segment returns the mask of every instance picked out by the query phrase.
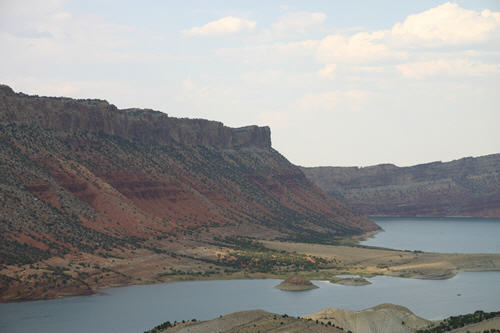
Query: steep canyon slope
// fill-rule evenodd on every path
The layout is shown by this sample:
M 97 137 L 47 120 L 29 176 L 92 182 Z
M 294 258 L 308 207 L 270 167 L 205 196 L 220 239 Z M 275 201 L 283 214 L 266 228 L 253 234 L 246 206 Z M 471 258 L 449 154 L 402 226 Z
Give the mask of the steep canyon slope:
M 356 167 L 305 167 L 301 168 L 307 177 L 326 192 L 353 208 L 361 214 L 384 216 L 462 216 L 485 217 L 500 217 L 500 153 L 475 158 L 469 157 L 444 163 L 436 162 L 408 167 L 400 167 L 390 164 L 384 164 L 362 168 Z
M 15 92 L 7 86 L 0 86 L 0 271 L 16 265 L 28 265 L 55 257 L 75 256 L 82 260 L 91 256 L 109 257 L 114 249 L 148 249 L 154 252 L 175 251 L 176 243 L 189 241 L 201 243 L 236 235 L 272 238 L 319 240 L 340 235 L 361 233 L 379 228 L 371 221 L 353 212 L 311 183 L 300 170 L 271 147 L 269 127 L 228 128 L 219 122 L 197 119 L 178 119 L 157 111 L 141 109 L 120 110 L 105 101 L 31 96 Z M 0 275 L 5 280 L 16 278 L 15 274 Z

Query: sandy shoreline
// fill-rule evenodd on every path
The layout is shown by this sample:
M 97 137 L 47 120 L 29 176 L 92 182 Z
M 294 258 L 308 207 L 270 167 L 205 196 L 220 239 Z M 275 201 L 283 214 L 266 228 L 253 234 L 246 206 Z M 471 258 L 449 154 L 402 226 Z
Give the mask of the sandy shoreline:
M 338 264 L 336 268 L 348 274 L 366 276 L 385 275 L 399 277 L 425 279 L 448 279 L 460 272 L 475 271 L 500 271 L 500 254 L 459 254 L 437 253 L 414 251 L 404 251 L 371 247 L 363 247 L 294 243 L 289 243 L 269 241 L 264 241 L 263 244 L 270 249 L 305 254 L 335 260 Z
M 327 259 L 332 264 L 327 267 L 319 270 L 300 271 L 296 274 L 309 280 L 324 281 L 349 285 L 363 285 L 367 283 L 361 279 L 380 275 L 408 278 L 441 280 L 450 278 L 461 272 L 476 271 L 500 271 L 500 254 L 463 254 L 431 253 L 416 251 L 406 251 L 369 247 L 338 245 L 328 245 L 271 241 L 261 241 L 265 247 L 276 251 L 285 251 L 289 253 L 295 253 Z M 162 279 L 154 278 L 159 273 L 151 270 L 148 275 L 141 278 L 111 280 L 108 284 L 104 281 L 96 286 L 90 286 L 84 289 L 80 288 L 60 290 L 53 290 L 51 294 L 43 296 L 23 297 L 2 299 L 2 302 L 48 299 L 100 293 L 104 290 L 117 287 L 186 281 L 257 279 L 288 279 L 293 273 L 287 272 L 280 274 L 273 273 L 249 272 L 242 270 L 230 273 L 222 272 L 208 276 L 190 275 L 169 276 Z M 334 276 L 340 274 L 347 274 L 359 276 L 360 280 L 339 279 Z M 134 271 L 141 272 L 141 265 L 134 267 Z M 154 262 L 162 259 L 156 258 Z

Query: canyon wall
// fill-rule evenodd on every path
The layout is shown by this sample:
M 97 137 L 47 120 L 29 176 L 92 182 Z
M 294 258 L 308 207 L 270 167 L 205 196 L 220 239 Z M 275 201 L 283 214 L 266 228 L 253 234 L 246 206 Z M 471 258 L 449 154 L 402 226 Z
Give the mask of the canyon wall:
M 378 228 L 371 220 L 356 213 L 328 195 L 309 181 L 299 169 L 271 147 L 270 131 L 268 127 L 229 128 L 218 122 L 199 119 L 177 119 L 157 111 L 142 109 L 120 110 L 106 101 L 32 96 L 16 93 L 6 86 L 0 86 L 0 265 L 27 264 L 58 255 L 85 253 L 99 254 L 117 247 L 138 246 L 151 239 L 174 243 L 181 239 L 201 240 L 238 235 L 271 238 L 317 240 L 374 230 Z
M 407 167 L 400 167 L 390 164 L 384 164 L 362 168 L 356 167 L 321 167 L 301 168 L 308 178 L 329 194 L 353 208 L 361 214 L 376 216 L 462 216 L 485 217 L 500 217 L 500 154 L 493 154 L 474 158 L 468 157 L 444 163 L 436 162 Z

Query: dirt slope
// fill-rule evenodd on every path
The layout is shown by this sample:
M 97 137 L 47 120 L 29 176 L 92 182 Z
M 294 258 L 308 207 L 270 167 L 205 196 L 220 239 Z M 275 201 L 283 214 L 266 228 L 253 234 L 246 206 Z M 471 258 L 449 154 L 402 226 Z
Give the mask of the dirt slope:
M 325 333 L 329 332 L 336 333 L 344 332 L 334 327 L 308 320 L 270 313 L 262 310 L 250 310 L 228 314 L 212 320 L 196 323 L 190 323 L 186 325 L 180 325 L 177 327 L 169 328 L 161 332 L 190 333 L 207 333 L 211 332 L 232 333 L 281 332 L 298 333 L 304 332 L 319 333 Z
M 330 322 L 337 326 L 344 328 L 345 331 L 350 331 L 358 333 L 384 333 L 389 332 L 410 333 L 422 328 L 427 327 L 432 322 L 414 315 L 411 311 L 404 307 L 391 304 L 382 304 L 371 308 L 360 311 L 353 311 L 333 308 L 325 309 L 317 313 L 304 317 L 320 321 L 324 323 Z

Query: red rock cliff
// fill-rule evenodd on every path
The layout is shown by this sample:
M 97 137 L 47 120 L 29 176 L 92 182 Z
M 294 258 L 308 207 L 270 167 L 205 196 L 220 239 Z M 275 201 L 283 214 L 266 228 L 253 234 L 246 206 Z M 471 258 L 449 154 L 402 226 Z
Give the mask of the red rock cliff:
M 318 240 L 378 229 L 372 221 L 355 213 L 326 194 L 307 180 L 302 172 L 271 147 L 269 127 L 228 128 L 219 122 L 196 119 L 176 119 L 157 111 L 137 109 L 120 110 L 105 101 L 31 96 L 14 92 L 4 85 L 0 89 L 0 216 L 0 258 L 5 262 L 30 263 L 53 255 L 76 251 L 91 252 L 148 240 L 180 237 L 197 239 L 216 236 L 241 235 L 274 238 Z

